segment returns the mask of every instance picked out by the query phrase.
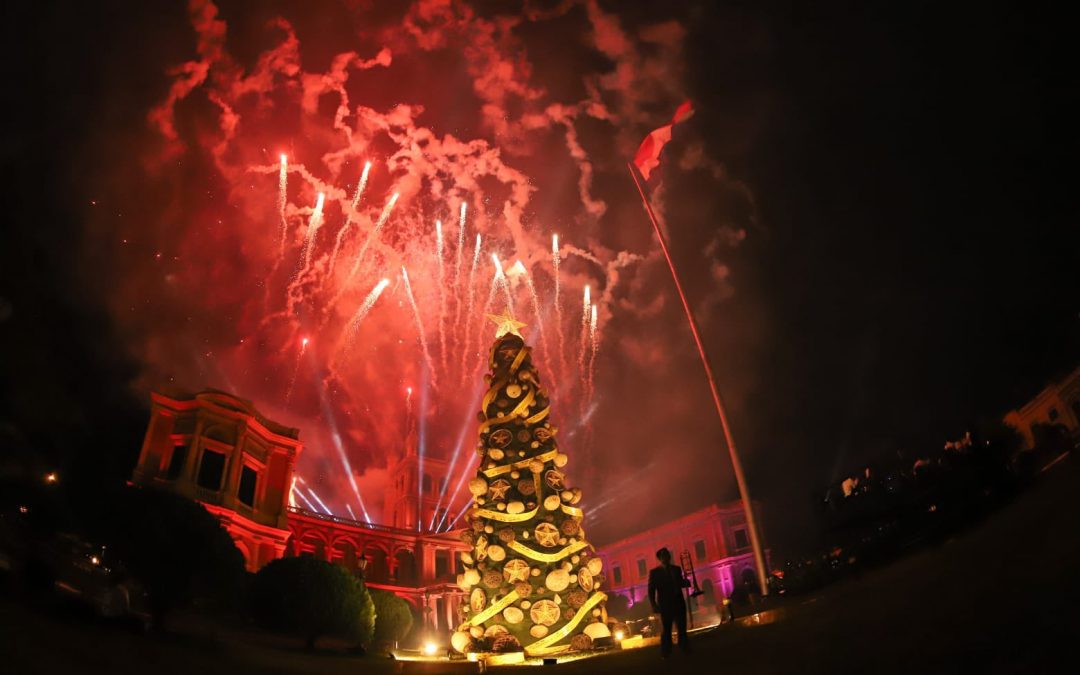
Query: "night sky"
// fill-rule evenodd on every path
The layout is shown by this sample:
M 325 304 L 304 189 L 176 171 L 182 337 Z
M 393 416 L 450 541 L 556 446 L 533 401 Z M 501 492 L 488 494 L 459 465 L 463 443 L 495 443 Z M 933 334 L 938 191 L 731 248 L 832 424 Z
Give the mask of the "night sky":
M 616 2 L 599 5 L 633 37 L 638 77 L 633 95 L 604 94 L 617 120 L 581 119 L 575 129 L 596 171 L 592 194 L 608 204 L 605 215 L 582 214 L 577 184 L 580 163 L 549 158 L 542 138 L 502 157 L 530 175 L 537 190 L 524 214 L 610 256 L 621 250 L 647 258 L 629 267 L 604 310 L 603 341 L 596 368 L 597 406 L 590 433 L 574 436 L 570 469 L 598 510 L 590 538 L 608 540 L 735 494 L 720 434 L 690 337 L 623 162 L 627 145 L 666 121 L 684 96 L 698 108 L 669 146 L 662 185 L 652 186 L 733 418 L 754 497 L 763 503 L 767 543 L 785 550 L 813 543 L 813 518 L 824 487 L 874 458 L 939 446 L 979 420 L 999 416 L 1078 363 L 1080 250 L 1074 201 L 1076 96 L 1065 17 L 1033 3 L 983 4 L 969 12 L 916 1 L 878 10 L 856 2 L 798 8 L 782 3 L 700 3 L 632 9 Z M 145 424 L 147 388 L 228 386 L 246 352 L 233 352 L 219 369 L 185 355 L 196 334 L 171 314 L 180 304 L 216 326 L 225 323 L 229 298 L 191 297 L 160 301 L 164 279 L 147 260 L 154 250 L 184 258 L 174 274 L 208 277 L 254 265 L 247 249 L 201 269 L 197 233 L 184 227 L 218 208 L 191 204 L 191 195 L 207 193 L 228 202 L 229 192 L 201 175 L 199 160 L 154 176 L 147 158 L 167 156 L 146 118 L 170 91 L 169 69 L 196 56 L 194 35 L 183 3 L 67 3 L 4 8 L 4 211 L 0 247 L 0 448 L 10 456 L 89 481 L 122 480 L 131 470 Z M 351 92 L 352 102 L 377 108 L 430 96 L 424 125 L 507 148 L 517 143 L 484 126 L 469 90 L 465 64 L 409 49 L 394 12 L 361 1 L 307 15 L 293 3 L 259 4 L 257 11 L 222 2 L 232 52 L 245 65 L 270 45 L 258 36 L 268 20 L 280 14 L 296 28 L 305 70 L 325 71 L 334 53 L 354 48 L 370 59 L 380 44 L 394 44 L 397 78 L 372 70 L 369 95 Z M 542 2 L 514 33 L 548 102 L 582 99 L 582 73 L 611 73 L 614 61 L 590 40 L 590 16 L 581 5 Z M 235 387 L 270 415 L 307 429 L 328 423 L 313 387 L 301 388 L 293 408 L 282 406 L 279 388 L 293 360 L 273 363 L 273 387 Z M 357 470 L 379 470 L 381 435 L 358 427 L 348 452 Z M 209 113 L 193 104 L 180 119 L 180 133 L 200 138 Z M 334 489 L 333 469 L 312 450 L 305 469 Z M 500 3 L 476 3 L 478 20 L 509 11 Z M 214 330 L 205 338 L 213 353 L 237 335 Z M 117 241 L 133 232 L 143 234 L 130 254 Z M 570 430 L 577 406 L 565 406 L 561 424 Z M 127 311 L 129 300 L 142 297 L 151 308 Z M 386 394 L 384 414 L 401 402 Z M 521 114 L 510 99 L 506 118 Z M 657 25 L 668 38 L 648 38 Z

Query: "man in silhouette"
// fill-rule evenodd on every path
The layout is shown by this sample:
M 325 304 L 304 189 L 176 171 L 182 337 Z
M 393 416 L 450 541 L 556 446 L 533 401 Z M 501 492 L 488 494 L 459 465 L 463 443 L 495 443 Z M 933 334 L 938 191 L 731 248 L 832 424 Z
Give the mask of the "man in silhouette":
M 661 656 L 667 658 L 672 648 L 671 629 L 674 621 L 678 632 L 678 644 L 683 652 L 689 651 L 687 636 L 687 615 L 682 590 L 691 584 L 685 579 L 682 568 L 671 564 L 672 555 L 667 548 L 661 548 L 655 553 L 661 564 L 650 571 L 648 589 L 649 598 L 654 613 L 660 613 L 662 627 L 661 638 Z

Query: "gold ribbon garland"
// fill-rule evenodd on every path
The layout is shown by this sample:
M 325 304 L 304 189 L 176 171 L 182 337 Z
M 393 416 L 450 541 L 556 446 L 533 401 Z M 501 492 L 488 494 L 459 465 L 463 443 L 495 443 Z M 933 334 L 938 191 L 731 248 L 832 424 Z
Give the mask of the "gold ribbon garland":
M 508 423 L 520 417 L 534 401 L 535 395 L 534 390 L 530 389 L 526 396 L 522 400 L 511 412 L 500 417 L 490 418 L 481 423 L 478 430 L 478 434 L 482 434 L 490 428 L 495 425 Z M 529 418 L 525 421 L 528 425 L 533 418 Z M 547 414 L 546 409 L 540 413 Z
M 583 549 L 589 545 L 584 541 L 579 541 L 568 545 L 556 552 L 552 553 L 543 553 L 527 547 L 516 541 L 512 541 L 505 544 L 508 548 L 521 555 L 539 562 L 550 563 L 558 562 L 567 556 Z
M 533 460 L 538 460 L 545 463 L 555 458 L 558 450 L 554 449 L 547 452 L 509 464 L 502 465 L 481 471 L 486 477 L 491 478 L 510 472 L 515 469 L 526 468 Z
M 534 642 L 525 648 L 526 654 L 533 655 L 562 651 L 566 647 L 550 647 L 555 643 L 560 641 L 569 635 L 595 606 L 607 598 L 605 593 L 598 591 L 591 596 L 586 602 L 562 628 Z
M 500 612 L 519 598 L 517 591 L 513 590 L 510 593 L 491 605 L 486 609 L 470 618 L 469 623 L 475 626 L 482 623 Z

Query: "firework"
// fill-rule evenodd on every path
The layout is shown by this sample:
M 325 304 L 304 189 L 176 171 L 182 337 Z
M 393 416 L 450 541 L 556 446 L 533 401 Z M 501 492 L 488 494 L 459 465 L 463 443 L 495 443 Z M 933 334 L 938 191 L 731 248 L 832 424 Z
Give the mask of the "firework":
M 436 220 L 436 246 L 435 255 L 437 263 L 439 304 L 438 319 L 438 326 L 441 364 L 443 369 L 446 370 L 447 352 L 447 347 L 445 325 L 445 307 L 446 303 L 445 284 L 445 273 L 443 259 L 444 242 L 443 237 L 442 224 L 440 220 Z
M 370 291 L 356 311 L 350 321 L 347 328 L 346 343 L 346 349 L 350 349 L 357 336 L 360 324 L 364 318 L 370 311 L 382 293 L 389 284 L 389 279 L 384 278 Z
M 279 184 L 277 209 L 281 225 L 280 257 L 284 258 L 286 246 L 287 234 L 287 222 L 285 214 L 287 199 L 287 158 L 285 154 L 281 154 L 280 159 Z
M 371 166 L 371 162 L 366 162 L 364 167 L 351 204 L 351 209 L 347 214 L 345 223 L 339 231 L 336 238 L 334 247 L 328 265 L 328 274 L 332 273 L 335 266 L 338 255 L 346 234 L 355 220 L 355 216 L 363 193 L 366 187 L 369 173 Z
M 301 348 L 297 354 L 295 364 L 293 370 L 285 396 L 285 406 L 288 407 L 295 384 L 302 358 L 310 339 L 306 337 L 301 340 Z
M 353 265 L 343 284 L 331 302 L 332 306 L 340 297 L 348 288 L 359 271 L 367 250 L 370 245 L 372 240 L 389 218 L 399 198 L 399 193 L 394 193 L 384 207 L 376 223 L 365 239 L 364 243 L 354 259 Z
M 303 261 L 302 268 L 305 269 L 309 267 L 315 241 L 316 235 L 323 222 L 323 212 L 325 200 L 325 193 L 319 192 L 317 198 L 316 205 L 311 215 L 309 222 L 307 234 L 302 256 Z
M 466 315 L 464 339 L 461 350 L 461 360 L 460 373 L 463 380 L 466 376 L 467 372 L 466 366 L 471 340 L 471 329 L 474 322 L 470 319 L 474 316 L 475 288 L 474 280 L 478 265 L 481 248 L 481 234 L 477 233 L 472 261 L 468 279 L 467 290 L 468 301 Z
M 437 389 L 437 385 L 436 372 L 430 352 L 420 312 L 413 293 L 406 268 L 402 266 L 402 275 L 407 296 L 415 318 L 417 334 L 431 379 L 432 388 Z
M 515 314 L 514 304 L 508 280 L 502 266 L 497 254 L 493 253 L 492 258 L 496 271 L 495 276 L 497 284 L 503 289 L 508 310 L 512 316 Z

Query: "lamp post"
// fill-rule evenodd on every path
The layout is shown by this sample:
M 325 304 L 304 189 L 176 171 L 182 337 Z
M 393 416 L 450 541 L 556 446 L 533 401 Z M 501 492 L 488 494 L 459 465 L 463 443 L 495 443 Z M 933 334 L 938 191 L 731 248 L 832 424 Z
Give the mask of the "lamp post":
M 365 573 L 369 562 L 365 554 L 362 554 L 358 562 L 358 568 L 360 579 L 363 580 L 365 579 Z

